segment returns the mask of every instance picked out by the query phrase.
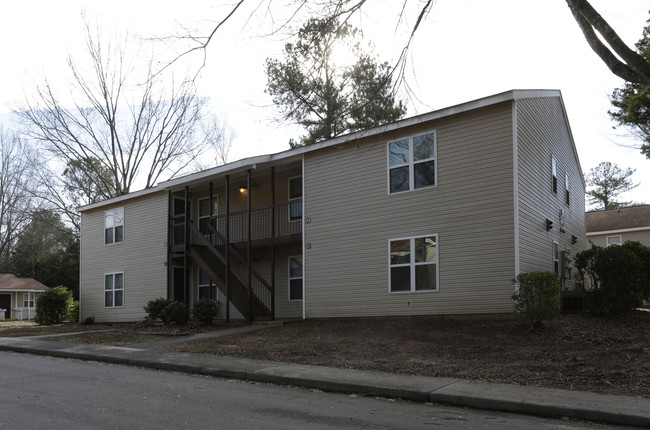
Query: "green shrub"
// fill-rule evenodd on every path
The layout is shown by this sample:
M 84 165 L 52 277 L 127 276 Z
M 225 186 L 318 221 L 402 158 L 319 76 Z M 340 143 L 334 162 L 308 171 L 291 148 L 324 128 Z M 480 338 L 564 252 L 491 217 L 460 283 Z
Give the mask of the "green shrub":
M 150 300 L 144 308 L 144 309 L 147 314 L 146 319 L 152 321 L 161 320 L 165 326 L 174 323 L 181 325 L 186 324 L 189 318 L 189 313 L 187 307 L 181 302 L 176 301 L 172 299 L 161 298 Z
M 71 292 L 65 286 L 60 286 L 46 290 L 39 294 L 36 304 L 35 322 L 42 325 L 58 324 L 65 320 L 69 315 L 73 302 L 73 297 Z
M 193 318 L 203 324 L 208 325 L 212 323 L 217 317 L 218 312 L 219 308 L 219 302 L 215 300 L 203 298 L 194 303 L 192 310 Z
M 95 322 L 95 317 L 96 316 L 92 315 L 87 317 L 81 322 L 82 324 L 83 325 L 93 325 Z
M 550 272 L 533 272 L 529 273 L 520 273 L 513 282 L 518 286 L 517 291 L 512 297 L 515 302 L 514 310 L 521 323 L 528 325 L 532 329 L 539 328 L 544 320 L 558 319 L 560 315 L 561 295 L 561 286 L 559 280 L 555 274 Z
M 579 274 L 578 282 L 585 292 L 587 308 L 595 315 L 616 315 L 628 312 L 642 305 L 643 301 L 650 299 L 650 248 L 639 243 L 629 241 L 621 245 L 612 245 L 605 248 L 593 245 L 590 249 L 584 250 L 576 255 L 575 264 Z
M 73 322 L 78 323 L 80 318 L 79 309 L 79 301 L 73 301 L 73 303 L 70 309 L 69 318 L 70 321 Z

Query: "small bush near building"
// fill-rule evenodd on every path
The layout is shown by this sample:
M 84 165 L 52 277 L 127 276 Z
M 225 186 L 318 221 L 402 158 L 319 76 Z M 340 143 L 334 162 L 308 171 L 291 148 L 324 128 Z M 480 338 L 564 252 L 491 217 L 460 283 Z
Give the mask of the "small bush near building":
M 211 324 L 217 317 L 218 312 L 219 308 L 219 302 L 215 300 L 203 298 L 194 303 L 192 310 L 193 318 L 203 324 L 207 325 Z
M 70 309 L 69 318 L 70 321 L 75 323 L 79 322 L 80 315 L 79 312 L 79 301 L 77 300 L 78 301 L 73 301 L 73 303 Z
M 39 294 L 36 304 L 35 322 L 41 325 L 48 325 L 61 323 L 69 316 L 73 303 L 73 295 L 65 286 L 59 286 L 47 290 Z
M 81 321 L 82 325 L 93 325 L 95 322 L 95 317 L 94 315 L 86 317 L 82 322 Z
M 579 273 L 578 282 L 585 291 L 586 305 L 587 309 L 595 315 L 617 315 L 625 313 L 641 306 L 644 300 L 650 299 L 650 248 L 639 243 L 629 241 L 621 245 L 612 245 L 605 248 L 593 245 L 590 249 L 584 250 L 576 255 L 575 264 Z
M 180 325 L 186 324 L 189 319 L 189 313 L 187 308 L 184 303 L 161 297 L 148 302 L 144 309 L 147 314 L 146 319 L 152 321 L 161 320 L 165 326 L 174 323 Z
M 513 282 L 518 286 L 517 291 L 512 297 L 515 302 L 514 311 L 521 323 L 528 325 L 532 329 L 540 328 L 544 320 L 558 319 L 560 315 L 561 295 L 561 286 L 559 280 L 555 274 L 550 272 L 533 272 L 529 273 L 520 273 Z

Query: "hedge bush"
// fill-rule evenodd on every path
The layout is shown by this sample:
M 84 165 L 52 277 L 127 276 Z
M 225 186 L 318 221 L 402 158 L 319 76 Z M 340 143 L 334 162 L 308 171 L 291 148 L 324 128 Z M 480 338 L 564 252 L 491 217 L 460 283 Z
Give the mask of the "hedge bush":
M 161 298 L 150 300 L 144 307 L 144 309 L 147 314 L 146 318 L 151 321 L 161 320 L 165 326 L 174 323 L 180 325 L 186 324 L 189 319 L 189 313 L 187 308 L 184 303 L 176 301 L 172 299 Z
M 605 248 L 593 245 L 592 247 L 577 254 L 575 260 L 575 265 L 578 270 L 578 283 L 585 290 L 586 304 L 587 308 L 595 315 L 619 315 L 630 311 L 642 305 L 643 301 L 650 299 L 650 248 L 639 243 L 629 241 L 621 245 L 612 245 Z
M 36 305 L 35 322 L 41 325 L 45 325 L 58 324 L 62 322 L 69 316 L 71 308 L 73 305 L 73 295 L 65 286 L 58 286 L 41 292 L 37 298 Z
M 192 310 L 192 314 L 193 318 L 203 324 L 208 325 L 212 323 L 217 317 L 218 312 L 219 308 L 219 302 L 215 300 L 203 298 L 194 303 Z
M 522 324 L 528 325 L 532 330 L 541 327 L 544 320 L 558 319 L 560 317 L 561 295 L 561 286 L 558 278 L 556 274 L 549 272 L 532 272 L 530 273 L 521 273 L 513 281 L 518 287 L 516 292 L 512 297 L 515 302 L 514 308 L 515 313 Z

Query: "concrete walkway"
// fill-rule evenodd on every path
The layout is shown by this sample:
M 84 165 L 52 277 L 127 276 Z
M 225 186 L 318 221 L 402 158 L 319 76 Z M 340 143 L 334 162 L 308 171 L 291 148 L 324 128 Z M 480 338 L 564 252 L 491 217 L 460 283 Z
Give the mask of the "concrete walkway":
M 650 428 L 650 399 L 504 384 L 492 384 L 448 378 L 420 377 L 343 369 L 187 353 L 161 351 L 154 348 L 201 338 L 229 335 L 264 328 L 257 326 L 242 327 L 131 345 L 126 347 L 60 342 L 35 337 L 13 338 L 0 338 L 0 350 L 104 362 L 254 381 L 314 388 L 334 392 L 354 393 L 423 402 L 441 403 L 483 409 L 504 411 L 548 417 L 563 417 L 615 424 Z

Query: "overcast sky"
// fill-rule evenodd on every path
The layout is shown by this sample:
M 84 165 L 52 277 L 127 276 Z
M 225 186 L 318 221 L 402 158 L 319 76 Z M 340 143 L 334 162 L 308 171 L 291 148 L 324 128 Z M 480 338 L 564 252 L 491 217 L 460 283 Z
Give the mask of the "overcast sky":
M 636 143 L 621 129 L 615 129 L 607 114 L 611 91 L 622 84 L 588 47 L 564 0 L 438 0 L 417 33 L 406 77 L 418 99 L 408 99 L 409 116 L 419 114 L 513 89 L 558 89 L 562 91 L 584 174 L 604 160 L 636 169 L 634 179 L 642 184 L 633 192 L 623 195 L 624 199 L 650 203 L 650 161 L 634 150 L 619 145 Z M 76 56 L 82 53 L 84 36 L 80 11 L 109 31 L 121 31 L 128 28 L 131 34 L 147 37 L 174 34 L 181 25 L 190 28 L 209 28 L 211 19 L 220 20 L 230 3 L 204 0 L 114 0 L 110 2 L 81 1 L 22 0 L 2 3 L 0 7 L 0 39 L 2 43 L 2 66 L 0 70 L 0 114 L 9 112 L 17 100 L 46 74 L 52 85 L 67 90 L 64 72 L 67 51 Z M 236 133 L 230 160 L 288 149 L 288 138 L 301 135 L 298 129 L 273 122 L 278 113 L 264 90 L 266 79 L 263 66 L 267 56 L 279 56 L 285 41 L 282 35 L 267 37 L 274 19 L 279 22 L 283 11 L 273 11 L 273 16 L 258 10 L 249 21 L 250 9 L 244 9 L 222 28 L 207 52 L 207 62 L 200 75 L 200 94 L 209 97 L 212 109 L 227 120 Z M 394 60 L 402 45 L 406 33 L 394 31 L 398 1 L 369 1 L 364 14 L 354 22 L 374 44 L 383 60 Z M 640 38 L 650 7 L 647 0 L 592 0 L 592 4 L 630 46 Z M 196 55 L 184 65 L 194 68 L 204 60 Z

